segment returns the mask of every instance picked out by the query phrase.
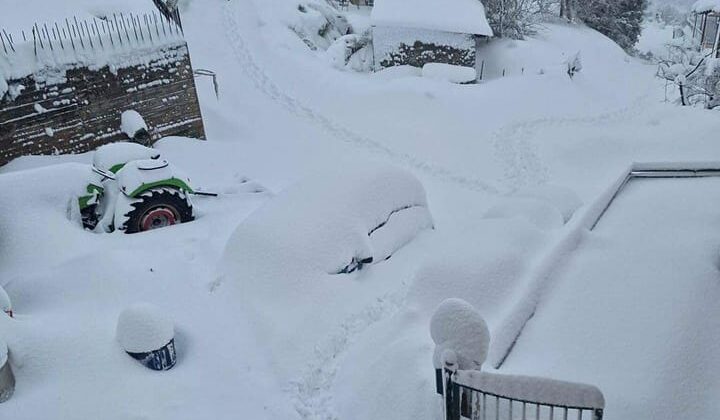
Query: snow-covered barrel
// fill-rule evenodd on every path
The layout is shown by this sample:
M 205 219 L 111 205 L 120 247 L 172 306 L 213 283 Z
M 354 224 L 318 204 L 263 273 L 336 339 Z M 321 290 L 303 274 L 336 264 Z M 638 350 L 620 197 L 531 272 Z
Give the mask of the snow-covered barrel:
M 8 316 L 13 317 L 13 314 L 12 305 L 9 297 L 5 290 L 0 286 L 0 311 L 1 311 L 7 314 Z
M 125 351 L 132 357 L 139 361 L 148 368 L 159 371 L 172 369 L 176 362 L 176 355 L 174 339 L 174 326 L 172 320 L 157 307 L 147 303 L 139 303 L 129 307 L 120 314 L 116 331 L 117 339 Z
M 0 404 L 10 399 L 14 393 L 15 385 L 15 380 L 9 361 L 9 353 L 7 345 L 4 340 L 0 336 Z

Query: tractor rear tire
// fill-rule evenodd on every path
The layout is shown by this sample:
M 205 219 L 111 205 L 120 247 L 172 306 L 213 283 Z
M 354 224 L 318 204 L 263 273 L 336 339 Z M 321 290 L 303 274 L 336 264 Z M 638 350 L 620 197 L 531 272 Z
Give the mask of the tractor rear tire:
M 176 189 L 168 188 L 157 188 L 144 193 L 132 204 L 133 210 L 125 214 L 125 219 L 121 228 L 127 234 L 142 232 L 181 223 L 189 222 L 194 220 L 193 207 L 185 192 Z

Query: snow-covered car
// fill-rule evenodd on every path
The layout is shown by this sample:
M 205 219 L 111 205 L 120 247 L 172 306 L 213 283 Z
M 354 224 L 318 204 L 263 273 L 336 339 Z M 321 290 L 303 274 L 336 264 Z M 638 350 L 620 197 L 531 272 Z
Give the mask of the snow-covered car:
M 78 203 L 83 225 L 86 229 L 108 231 L 120 230 L 126 233 L 136 233 L 194 220 L 193 205 L 189 195 L 193 193 L 189 178 L 166 160 L 162 159 L 158 151 L 138 144 L 121 142 L 106 145 L 97 149 L 94 155 L 91 178 L 86 188 L 86 194 L 79 197 Z
M 405 171 L 389 166 L 373 166 L 362 168 L 343 168 L 336 172 L 331 170 L 312 176 L 289 188 L 244 221 L 230 239 L 226 252 L 228 259 L 236 259 L 237 254 L 247 258 L 257 253 L 262 254 L 252 264 L 272 258 L 271 264 L 291 264 L 299 268 L 303 265 L 312 271 L 317 269 L 328 274 L 347 274 L 361 269 L 366 265 L 386 260 L 423 230 L 433 226 L 424 188 L 417 178 Z

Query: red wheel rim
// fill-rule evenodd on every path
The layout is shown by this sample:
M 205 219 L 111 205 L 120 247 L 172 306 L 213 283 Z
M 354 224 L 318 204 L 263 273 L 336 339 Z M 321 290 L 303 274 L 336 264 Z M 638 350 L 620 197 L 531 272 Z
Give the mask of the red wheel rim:
M 160 207 L 149 210 L 143 217 L 140 224 L 141 231 L 146 231 L 156 229 L 173 225 L 178 223 L 178 217 L 176 213 L 170 209 L 165 207 Z

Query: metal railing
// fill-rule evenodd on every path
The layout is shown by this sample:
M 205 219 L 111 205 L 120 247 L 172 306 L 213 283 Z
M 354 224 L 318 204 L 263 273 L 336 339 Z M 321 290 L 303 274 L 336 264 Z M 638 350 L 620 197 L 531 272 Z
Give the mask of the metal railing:
M 436 370 L 437 392 L 444 396 L 444 408 L 445 420 L 460 420 L 464 419 L 479 420 L 602 420 L 604 411 L 604 399 L 601 392 L 596 388 L 588 385 L 546 380 L 542 378 L 520 377 L 487 373 L 478 371 L 459 371 L 452 367 Z M 500 379 L 500 386 L 489 387 L 475 386 L 457 376 L 464 374 L 489 375 L 495 383 Z M 531 396 L 540 387 L 551 388 L 545 397 Z M 580 405 L 575 397 L 583 392 L 587 397 Z M 566 390 L 568 398 L 552 394 L 561 393 Z M 511 384 L 519 377 L 523 384 Z M 531 388 L 529 393 L 527 387 Z

